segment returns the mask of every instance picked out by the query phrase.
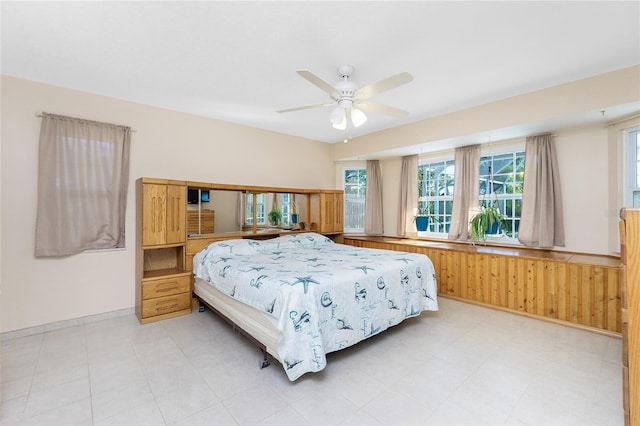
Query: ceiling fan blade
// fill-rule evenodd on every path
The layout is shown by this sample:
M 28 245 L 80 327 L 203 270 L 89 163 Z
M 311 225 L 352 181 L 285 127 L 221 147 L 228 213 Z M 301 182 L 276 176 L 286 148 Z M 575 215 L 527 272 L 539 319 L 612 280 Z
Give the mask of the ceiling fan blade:
M 302 110 L 321 107 L 330 106 L 335 104 L 331 103 L 324 103 L 322 104 L 313 104 L 296 107 L 275 111 L 278 113 L 284 113 Z
M 330 84 L 324 80 L 307 70 L 298 70 L 297 73 L 304 78 L 322 90 L 329 94 L 332 99 L 337 100 L 340 98 L 340 93 Z
M 374 102 L 368 101 L 361 101 L 359 102 L 354 102 L 354 106 L 364 111 L 369 112 L 379 113 L 396 117 L 401 118 L 407 117 L 409 114 L 409 112 L 393 107 L 386 105 Z
M 360 99 L 366 99 L 374 95 L 394 88 L 412 81 L 413 77 L 409 73 L 403 72 L 371 84 L 363 87 L 356 91 L 353 98 Z

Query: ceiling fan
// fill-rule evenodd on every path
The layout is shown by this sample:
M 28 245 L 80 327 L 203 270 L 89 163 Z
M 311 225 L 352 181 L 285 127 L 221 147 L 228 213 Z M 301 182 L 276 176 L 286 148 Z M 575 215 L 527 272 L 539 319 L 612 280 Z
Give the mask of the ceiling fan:
M 338 74 L 342 80 L 334 86 L 307 70 L 297 70 L 298 74 L 328 94 L 334 102 L 329 103 L 312 104 L 276 111 L 280 113 L 292 112 L 306 109 L 336 105 L 330 114 L 330 121 L 335 129 L 346 130 L 349 122 L 355 127 L 362 125 L 368 119 L 363 111 L 379 113 L 401 118 L 410 115 L 407 111 L 367 100 L 377 94 L 397 87 L 412 81 L 413 77 L 407 72 L 400 73 L 366 86 L 359 88 L 350 79 L 355 67 L 348 65 L 343 65 L 338 68 Z

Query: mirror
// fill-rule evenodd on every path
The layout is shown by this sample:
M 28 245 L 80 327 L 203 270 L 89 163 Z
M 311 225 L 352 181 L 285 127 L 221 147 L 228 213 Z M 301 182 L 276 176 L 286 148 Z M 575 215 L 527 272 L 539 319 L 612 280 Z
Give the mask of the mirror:
M 307 195 L 296 193 L 270 193 L 266 193 L 246 194 L 246 228 L 253 228 L 253 223 L 254 199 L 256 206 L 256 227 L 258 231 L 289 230 L 295 230 L 300 229 L 300 223 L 305 221 L 308 216 Z
M 243 195 L 242 191 L 219 190 L 195 188 L 190 187 L 188 192 L 187 217 L 187 231 L 188 235 L 201 234 L 241 232 L 242 227 L 237 218 L 238 202 L 239 197 Z M 200 199 L 197 198 L 198 190 L 200 193 Z
M 305 193 L 271 192 L 255 192 L 230 189 L 212 189 L 216 186 L 203 184 L 203 186 L 189 186 L 187 200 L 187 234 L 191 236 L 209 234 L 238 233 L 260 233 L 302 229 L 309 223 L 309 195 Z

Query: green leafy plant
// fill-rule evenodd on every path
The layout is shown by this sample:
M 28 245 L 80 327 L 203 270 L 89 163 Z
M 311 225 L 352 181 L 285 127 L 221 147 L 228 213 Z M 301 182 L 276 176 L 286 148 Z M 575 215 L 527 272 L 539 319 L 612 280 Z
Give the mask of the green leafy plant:
M 415 216 L 413 216 L 413 222 L 415 222 L 417 217 L 428 217 L 430 220 L 434 222 L 439 223 L 438 217 L 434 215 L 432 211 L 432 206 L 429 204 L 427 204 L 427 207 L 419 207 Z
M 473 216 L 470 221 L 470 234 L 471 240 L 475 242 L 480 241 L 486 241 L 486 235 L 493 227 L 497 223 L 498 227 L 498 231 L 505 228 L 507 224 L 505 215 L 501 213 L 498 207 L 493 203 L 487 203 L 483 202 L 480 206 L 480 211 Z
M 272 210 L 268 213 L 268 217 L 269 221 L 273 226 L 277 226 L 281 223 L 283 216 L 282 212 L 278 206 L 274 206 Z

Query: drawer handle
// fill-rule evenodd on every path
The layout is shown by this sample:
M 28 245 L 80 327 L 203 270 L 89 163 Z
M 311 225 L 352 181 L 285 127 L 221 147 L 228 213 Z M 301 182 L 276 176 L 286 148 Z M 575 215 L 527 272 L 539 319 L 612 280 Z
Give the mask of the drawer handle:
M 156 287 L 156 291 L 160 293 L 165 292 L 174 291 L 179 289 L 178 282 L 176 281 L 172 281 L 174 282 L 165 283 L 160 285 Z
M 158 305 L 156 309 L 158 310 L 156 311 L 166 311 L 173 310 L 177 309 L 179 305 L 178 306 L 177 300 L 173 299 L 175 300 L 166 301 L 165 303 L 170 303 L 169 305 L 161 306 Z

